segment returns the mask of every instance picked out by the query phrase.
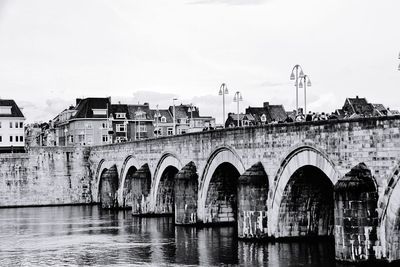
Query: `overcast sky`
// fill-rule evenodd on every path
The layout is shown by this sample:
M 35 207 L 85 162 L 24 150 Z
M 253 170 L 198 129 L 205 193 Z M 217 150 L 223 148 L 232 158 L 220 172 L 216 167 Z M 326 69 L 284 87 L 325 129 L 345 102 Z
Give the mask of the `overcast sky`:
M 241 91 L 244 99 L 240 106 L 261 106 L 264 100 L 274 104 L 283 104 L 286 110 L 293 110 L 295 106 L 295 86 L 289 79 L 293 65 L 300 64 L 313 82 L 308 91 L 308 109 L 319 111 L 331 111 L 342 106 L 346 97 L 365 96 L 370 102 L 383 104 L 391 108 L 400 109 L 400 72 L 398 71 L 400 46 L 400 0 L 176 0 L 125 0 L 0 0 L 0 98 L 15 99 L 29 121 L 46 121 L 74 102 L 76 97 L 99 97 L 112 96 L 115 101 L 122 99 L 127 103 L 150 102 L 151 106 L 167 107 L 175 96 L 183 103 L 191 102 L 200 107 L 201 115 L 214 115 L 221 124 L 222 110 L 222 100 L 218 93 L 220 84 L 225 81 L 231 93 L 227 96 L 227 111 L 236 111 L 236 105 L 232 101 L 235 90 Z M 303 106 L 303 92 L 300 93 L 300 105 Z

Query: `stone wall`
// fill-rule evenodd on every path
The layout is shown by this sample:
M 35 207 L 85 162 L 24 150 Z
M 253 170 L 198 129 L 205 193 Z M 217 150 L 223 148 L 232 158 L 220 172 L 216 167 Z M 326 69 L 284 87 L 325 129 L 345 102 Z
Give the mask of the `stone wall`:
M 90 172 L 88 166 L 88 150 L 77 148 L 48 148 L 31 148 L 28 153 L 14 154 L 0 154 L 0 207 L 45 205 L 76 204 L 91 203 L 92 201 Z

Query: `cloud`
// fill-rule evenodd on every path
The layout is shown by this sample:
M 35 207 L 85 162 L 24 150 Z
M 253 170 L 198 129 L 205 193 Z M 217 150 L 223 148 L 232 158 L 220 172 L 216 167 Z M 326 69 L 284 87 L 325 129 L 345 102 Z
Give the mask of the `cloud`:
M 197 0 L 193 1 L 190 1 L 189 4 L 217 4 L 236 5 L 257 5 L 265 3 L 268 0 Z

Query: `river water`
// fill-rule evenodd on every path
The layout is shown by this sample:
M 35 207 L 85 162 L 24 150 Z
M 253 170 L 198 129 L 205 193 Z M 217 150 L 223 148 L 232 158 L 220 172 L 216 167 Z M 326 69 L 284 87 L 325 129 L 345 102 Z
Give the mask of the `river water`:
M 244 266 L 342 266 L 334 262 L 334 249 L 333 240 L 306 242 L 274 243 L 254 243 L 237 241 L 234 227 L 203 228 L 199 229 L 191 227 L 174 227 L 172 218 L 165 217 L 157 218 L 140 218 L 132 217 L 129 211 L 114 212 L 101 210 L 96 206 L 62 206 L 58 207 L 45 207 L 0 209 L 0 266 L 179 266 L 184 265 L 199 266 L 213 266 L 217 265 Z

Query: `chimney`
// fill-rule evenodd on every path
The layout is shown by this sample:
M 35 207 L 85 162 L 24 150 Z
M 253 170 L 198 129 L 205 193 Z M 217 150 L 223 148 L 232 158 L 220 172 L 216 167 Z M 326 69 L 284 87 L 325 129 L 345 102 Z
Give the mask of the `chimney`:
M 356 95 L 356 99 L 359 99 L 358 95 Z
M 149 106 L 149 104 L 150 103 L 146 102 L 145 101 L 144 106 Z
M 263 105 L 264 108 L 269 107 L 269 102 L 264 102 Z

